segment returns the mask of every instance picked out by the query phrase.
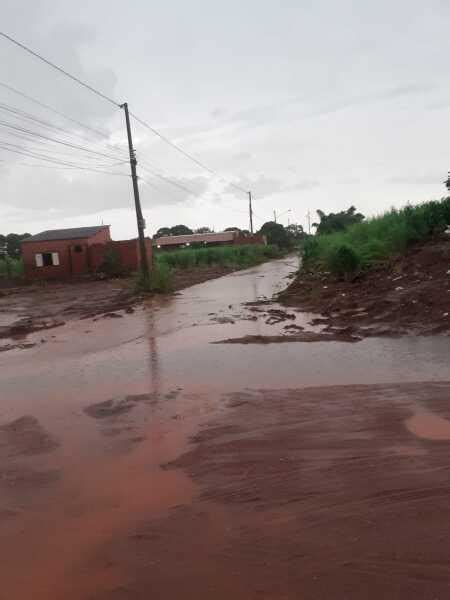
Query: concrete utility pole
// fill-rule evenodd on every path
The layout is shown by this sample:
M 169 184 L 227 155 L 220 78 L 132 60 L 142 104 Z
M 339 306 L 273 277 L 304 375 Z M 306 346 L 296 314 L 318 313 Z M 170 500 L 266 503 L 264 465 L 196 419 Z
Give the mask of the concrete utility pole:
M 274 218 L 274 222 L 277 223 L 277 217 L 276 210 L 273 211 Z
M 137 162 L 133 146 L 129 114 L 128 105 L 125 101 L 121 106 L 124 110 L 126 123 L 130 160 L 131 173 L 134 195 L 139 241 L 141 260 L 140 259 L 142 273 L 145 279 L 149 280 L 149 267 L 146 249 L 144 232 L 146 225 L 142 213 L 139 194 L 138 179 L 136 170 Z
M 310 235 L 311 231 L 311 218 L 309 208 L 306 216 L 308 223 L 308 232 Z
M 248 192 L 249 200 L 249 213 L 250 231 L 252 235 L 253 233 L 253 220 L 252 201 L 252 195 L 251 191 Z

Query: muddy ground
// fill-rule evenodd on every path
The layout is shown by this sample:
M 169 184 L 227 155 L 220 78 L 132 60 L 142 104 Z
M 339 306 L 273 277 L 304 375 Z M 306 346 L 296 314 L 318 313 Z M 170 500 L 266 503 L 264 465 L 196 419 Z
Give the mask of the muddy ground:
M 444 599 L 450 596 L 449 546 L 450 527 L 448 445 L 450 434 L 449 383 L 433 384 L 328 387 L 299 390 L 250 391 L 232 394 L 223 399 L 228 412 L 193 437 L 192 449 L 166 467 L 186 470 L 200 488 L 194 505 L 176 507 L 166 519 L 144 522 L 129 539 L 120 543 L 111 558 L 123 562 L 134 579 L 118 591 L 118 598 L 147 598 L 145 589 L 159 598 L 272 599 L 319 600 Z M 431 425 L 426 420 L 433 410 L 436 417 Z
M 121 318 L 124 314 L 133 312 L 136 305 L 141 304 L 145 297 L 135 292 L 133 281 L 128 279 L 100 280 L 57 283 L 51 282 L 0 288 L 0 295 L 0 352 L 18 348 L 27 349 L 37 344 L 26 342 L 27 335 L 34 332 L 43 331 L 59 327 L 72 320 L 97 318 Z M 173 277 L 173 291 L 176 292 L 190 286 L 223 276 L 234 271 L 231 267 L 216 266 L 197 269 L 188 269 L 176 271 Z M 11 337 L 15 342 L 1 342 Z
M 269 299 L 287 285 L 298 266 L 297 258 L 290 257 L 185 289 L 180 295 L 155 298 L 119 318 L 76 318 L 50 331 L 31 335 L 47 336 L 47 342 L 26 352 L 4 352 L 0 357 L 0 600 L 142 600 L 146 599 L 234 600 L 446 600 L 450 595 L 450 485 L 448 459 L 450 444 L 450 337 L 366 338 L 355 344 L 342 341 L 281 344 L 278 335 L 301 337 L 314 314 L 276 307 Z M 271 343 L 214 343 L 249 336 L 271 336 Z
M 286 306 L 321 314 L 323 318 L 316 319 L 313 324 L 321 325 L 326 333 L 341 333 L 357 337 L 380 336 L 450 334 L 450 235 L 429 242 L 415 245 L 403 256 L 393 260 L 386 266 L 374 269 L 351 280 L 338 280 L 330 275 L 302 270 L 285 292 L 279 294 L 279 301 Z

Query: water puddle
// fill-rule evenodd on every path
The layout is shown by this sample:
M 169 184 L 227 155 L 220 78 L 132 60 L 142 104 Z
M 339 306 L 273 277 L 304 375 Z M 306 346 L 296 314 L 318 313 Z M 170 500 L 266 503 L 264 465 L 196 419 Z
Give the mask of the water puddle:
M 427 411 L 420 411 L 408 419 L 405 424 L 408 430 L 416 436 L 420 438 L 435 441 L 441 441 L 450 440 L 450 420 L 449 420 Z

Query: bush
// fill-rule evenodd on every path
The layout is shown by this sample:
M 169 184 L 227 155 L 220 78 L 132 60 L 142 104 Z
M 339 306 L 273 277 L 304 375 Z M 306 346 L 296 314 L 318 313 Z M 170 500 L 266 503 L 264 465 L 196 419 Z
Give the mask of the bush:
M 361 266 L 361 260 L 360 258 L 353 248 L 347 245 L 340 245 L 331 248 L 326 257 L 326 263 L 328 270 L 334 274 L 342 276 L 347 274 L 354 273 Z
M 393 209 L 378 217 L 353 225 L 344 231 L 334 233 L 308 237 L 304 242 L 303 251 L 303 260 L 306 267 L 322 270 L 327 269 L 340 274 L 346 272 L 350 273 L 359 268 L 369 268 L 377 264 L 384 262 L 394 255 L 404 253 L 411 244 L 428 238 L 433 235 L 444 231 L 450 223 L 450 197 L 437 201 L 433 201 L 414 206 L 407 206 L 400 210 Z M 346 264 L 350 270 L 344 271 Z M 352 254 L 347 251 L 352 249 Z
M 122 269 L 120 258 L 117 250 L 111 247 L 107 247 L 104 253 L 102 265 L 98 269 L 101 273 L 105 273 L 107 276 L 112 277 L 119 276 L 123 274 L 123 267 Z
M 139 292 L 150 292 L 167 293 L 171 291 L 172 287 L 172 275 L 170 267 L 166 264 L 163 263 L 159 264 L 155 262 L 148 278 L 144 276 L 141 271 L 138 275 L 135 284 L 136 290 Z
M 0 258 L 0 278 L 10 279 L 11 278 L 21 278 L 24 274 L 24 268 L 22 259 L 15 259 L 7 257 L 2 257 L 4 258 Z
M 240 268 L 257 264 L 269 259 L 280 257 L 280 252 L 276 246 L 250 245 L 244 245 L 242 246 L 224 246 L 193 248 L 188 248 L 172 251 L 164 252 L 160 252 L 155 255 L 155 263 L 159 265 L 166 265 L 171 268 L 178 269 L 183 269 L 216 265 Z

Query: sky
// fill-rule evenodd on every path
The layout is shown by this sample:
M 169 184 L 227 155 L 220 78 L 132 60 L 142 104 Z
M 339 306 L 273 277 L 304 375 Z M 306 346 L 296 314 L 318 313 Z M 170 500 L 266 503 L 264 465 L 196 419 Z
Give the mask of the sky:
M 132 119 L 143 210 L 150 236 L 160 227 L 183 223 L 191 227 L 208 226 L 218 231 L 231 226 L 248 228 L 248 197 L 239 188 L 253 192 L 256 229 L 276 213 L 281 223 L 296 222 L 306 226 L 308 210 L 314 222 L 316 209 L 335 212 L 353 205 L 367 216 L 446 195 L 443 181 L 450 167 L 447 130 L 450 116 L 450 3 L 446 0 L 277 0 L 189 0 L 130 0 L 126 3 L 102 0 L 71 2 L 64 0 L 3 0 L 0 29 L 118 102 L 127 101 L 132 112 L 214 171 L 213 175 L 184 156 Z M 110 224 L 114 240 L 137 236 L 123 111 L 72 81 L 0 37 L 0 233 L 40 231 L 53 228 Z M 11 87 L 92 129 L 85 128 L 15 93 Z M 85 148 L 57 144 L 48 137 Z

